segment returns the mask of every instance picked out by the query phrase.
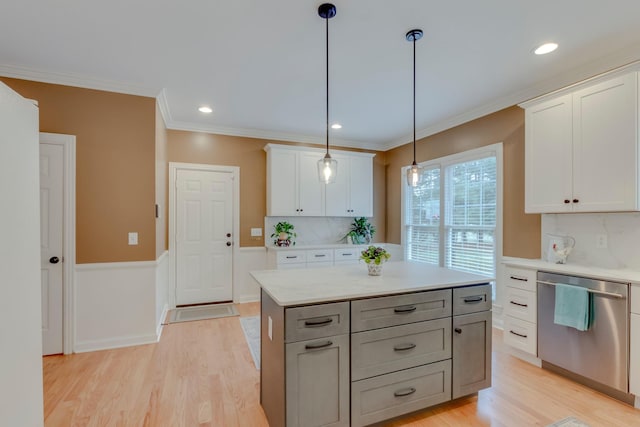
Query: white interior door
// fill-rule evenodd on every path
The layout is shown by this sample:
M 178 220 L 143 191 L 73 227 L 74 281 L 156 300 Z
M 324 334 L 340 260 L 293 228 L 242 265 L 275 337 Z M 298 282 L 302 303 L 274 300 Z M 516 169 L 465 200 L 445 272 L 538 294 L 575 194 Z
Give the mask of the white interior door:
M 62 265 L 63 243 L 63 192 L 64 148 L 60 145 L 41 143 L 40 148 L 40 169 L 41 249 L 42 325 L 43 355 L 63 353 L 63 269 Z
M 225 301 L 232 301 L 233 211 L 233 174 L 228 172 L 180 169 L 176 170 L 176 305 L 183 305 Z

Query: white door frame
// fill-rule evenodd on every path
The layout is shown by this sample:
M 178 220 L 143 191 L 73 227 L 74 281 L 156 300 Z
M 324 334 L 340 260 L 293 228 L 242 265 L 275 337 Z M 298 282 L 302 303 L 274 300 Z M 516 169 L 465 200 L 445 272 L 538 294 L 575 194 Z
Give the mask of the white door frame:
M 232 206 L 233 212 L 232 219 L 233 223 L 232 254 L 233 259 L 232 266 L 232 293 L 234 303 L 238 300 L 236 281 L 239 276 L 237 271 L 238 261 L 239 237 L 239 211 L 240 168 L 236 166 L 228 166 L 201 164 L 169 162 L 169 242 L 169 287 L 168 304 L 170 308 L 176 308 L 176 235 L 176 179 L 178 170 L 207 171 L 232 173 L 232 181 L 233 195 Z
M 64 163 L 63 169 L 63 276 L 63 354 L 71 354 L 74 350 L 75 326 L 75 263 L 76 222 L 75 218 L 76 196 L 76 137 L 72 135 L 45 133 L 40 132 L 39 142 L 49 144 L 62 146 Z

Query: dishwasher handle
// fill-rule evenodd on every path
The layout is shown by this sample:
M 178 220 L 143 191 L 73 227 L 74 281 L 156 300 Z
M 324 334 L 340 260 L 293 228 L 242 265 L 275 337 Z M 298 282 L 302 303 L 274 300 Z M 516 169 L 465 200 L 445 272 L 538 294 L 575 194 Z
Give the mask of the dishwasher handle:
M 587 289 L 587 292 L 597 295 L 607 296 L 619 299 L 626 299 L 626 296 L 621 294 L 603 291 L 592 289 Z M 538 280 L 537 279 L 537 283 L 547 285 L 556 286 L 558 283 L 548 281 Z M 575 285 L 568 285 L 570 286 L 574 286 Z

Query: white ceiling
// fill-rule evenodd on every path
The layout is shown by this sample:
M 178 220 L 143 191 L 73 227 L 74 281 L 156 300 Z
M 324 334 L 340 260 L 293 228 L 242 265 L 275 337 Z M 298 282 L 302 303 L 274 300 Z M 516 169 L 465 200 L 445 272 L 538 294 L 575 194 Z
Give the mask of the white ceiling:
M 169 128 L 276 139 L 324 143 L 325 115 L 325 22 L 316 14 L 320 1 L 294 0 L 115 0 L 99 2 L 88 0 L 6 0 L 0 11 L 0 75 L 157 97 Z M 336 0 L 337 16 L 330 20 L 330 120 L 342 123 L 342 130 L 331 130 L 331 145 L 387 149 L 412 140 L 412 47 L 404 35 L 411 28 L 422 28 L 426 36 L 417 43 L 417 137 L 426 136 L 640 58 L 640 0 L 484 0 L 440 1 L 432 0 Z M 561 45 L 557 51 L 545 56 L 532 55 L 532 48 L 551 39 Z M 210 116 L 196 111 L 204 103 L 215 110 Z

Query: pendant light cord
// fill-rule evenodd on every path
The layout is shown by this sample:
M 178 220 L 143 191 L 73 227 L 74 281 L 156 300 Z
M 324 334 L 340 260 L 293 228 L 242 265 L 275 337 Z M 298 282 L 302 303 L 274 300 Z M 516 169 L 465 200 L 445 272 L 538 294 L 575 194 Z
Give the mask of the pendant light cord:
M 326 154 L 329 155 L 329 31 L 328 27 L 329 17 L 325 18 L 326 24 Z
M 413 164 L 416 164 L 416 38 L 414 35 L 413 42 Z

